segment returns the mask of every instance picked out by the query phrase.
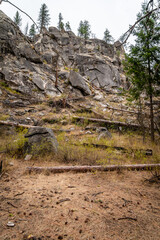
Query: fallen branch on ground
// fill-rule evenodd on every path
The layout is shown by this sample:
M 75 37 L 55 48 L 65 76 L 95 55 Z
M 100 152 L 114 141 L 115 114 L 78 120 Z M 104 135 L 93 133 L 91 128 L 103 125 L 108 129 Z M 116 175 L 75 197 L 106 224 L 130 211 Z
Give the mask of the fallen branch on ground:
M 102 119 L 88 118 L 84 117 L 74 116 L 73 119 L 78 120 L 86 121 L 90 122 L 105 123 L 107 125 L 114 125 L 118 127 L 119 127 L 119 126 L 132 128 L 137 129 L 141 129 L 141 126 L 138 124 L 129 123 L 114 121 L 106 120 Z M 147 126 L 146 128 L 148 128 Z
M 111 171 L 124 170 L 128 170 L 132 171 L 137 170 L 143 171 L 141 170 L 147 170 L 160 169 L 160 164 L 138 164 L 136 165 L 117 165 L 99 166 L 70 166 L 52 167 L 28 167 L 26 168 L 27 172 L 32 173 L 41 173 L 45 172 L 50 173 L 58 173 L 71 172 L 69 171 L 76 172 L 80 172 L 82 173 L 96 171 Z
M 128 151 L 135 152 L 140 152 L 148 156 L 151 156 L 152 154 L 152 149 L 145 149 L 147 150 L 143 149 L 134 149 L 130 148 L 132 149 L 127 149 L 123 147 L 117 146 L 109 146 L 102 144 L 98 144 L 90 143 L 92 144 L 88 143 L 84 143 L 81 145 L 86 146 L 88 146 L 89 148 L 89 146 L 97 148 L 106 149 L 111 148 L 116 150 L 121 151 L 125 153 L 130 152 Z
M 41 126 L 37 126 L 29 125 L 21 124 L 13 122 L 5 121 L 0 121 L 0 125 L 14 126 L 17 127 L 29 128 L 33 127 L 34 128 L 40 127 Z
M 127 220 L 125 219 L 129 220 L 132 220 L 137 221 L 137 218 L 127 217 L 121 217 L 123 218 L 118 218 L 118 220 Z

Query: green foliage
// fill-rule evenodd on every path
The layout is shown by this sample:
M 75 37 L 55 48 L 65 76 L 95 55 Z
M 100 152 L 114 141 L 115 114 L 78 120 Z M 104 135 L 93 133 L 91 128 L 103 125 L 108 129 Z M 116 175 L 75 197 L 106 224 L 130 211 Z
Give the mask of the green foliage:
M 9 115 L 5 114 L 0 114 L 0 120 L 2 121 L 6 121 L 9 117 Z
M 39 145 L 36 144 L 32 145 L 31 154 L 32 155 L 35 157 L 40 156 L 40 157 L 45 156 L 46 156 L 46 152 L 48 154 L 53 154 L 53 145 L 51 141 L 49 141 L 43 140 L 45 141 L 41 141 Z M 56 153 L 56 150 L 55 151 Z
M 9 142 L 6 142 L 6 151 L 9 155 L 17 157 L 22 157 L 24 154 L 24 147 L 25 143 L 29 140 L 23 136 L 26 134 L 27 130 L 28 129 L 17 128 L 17 132 L 16 136 L 12 136 L 14 137 L 10 139 Z
M 59 12 L 59 17 L 58 28 L 61 32 L 62 31 L 64 30 L 64 26 L 62 14 L 60 13 Z
M 108 29 L 106 27 L 106 29 L 104 33 L 104 39 L 103 40 L 107 43 L 113 43 L 114 41 L 114 40 L 110 33 Z
M 84 22 L 82 21 L 81 20 L 79 26 L 78 31 L 78 36 L 84 38 L 85 39 L 89 39 L 91 32 L 89 23 L 86 19 Z
M 156 13 L 152 11 L 152 13 L 138 23 L 134 29 L 133 34 L 136 38 L 135 41 L 135 45 L 130 45 L 130 51 L 128 55 L 126 55 L 126 59 L 124 63 L 125 71 L 131 84 L 130 90 L 128 92 L 130 96 L 130 100 L 135 100 L 140 103 L 140 99 L 145 95 L 150 101 L 150 110 L 151 132 L 151 137 L 154 141 L 154 135 L 153 110 L 152 99 L 155 94 L 156 85 L 160 85 L 159 78 L 160 80 L 160 67 L 159 69 L 160 61 L 160 49 L 159 45 L 160 39 L 160 22 Z M 137 16 L 138 20 L 147 13 L 146 7 L 147 6 L 145 2 L 142 6 L 142 11 Z
M 14 22 L 19 28 L 22 24 L 22 19 L 18 11 L 17 11 L 14 18 Z
M 40 10 L 38 19 L 38 23 L 40 30 L 41 33 L 43 27 L 47 28 L 50 22 L 50 17 L 48 8 L 46 4 L 44 4 L 46 3 L 42 4 Z
M 8 86 L 9 85 L 5 82 L 0 82 L 0 86 L 4 89 L 11 93 L 12 94 L 21 94 L 15 90 L 14 90 Z
M 32 24 L 30 29 L 29 31 L 29 35 L 32 39 L 34 37 L 36 33 L 35 24 Z
M 8 85 L 6 82 L 0 82 L 0 85 L 5 88 L 9 86 Z
M 138 24 L 134 30 L 133 35 L 136 37 L 135 44 L 130 46 L 130 53 L 126 56 L 126 60 L 124 63 L 126 72 L 128 76 L 131 83 L 132 83 L 130 92 L 134 99 L 138 99 L 141 94 L 145 91 L 148 96 L 152 93 L 154 93 L 154 87 L 149 85 L 158 84 L 160 76 L 160 68 L 157 67 L 160 63 L 160 50 L 159 46 L 160 38 L 160 23 L 155 13 L 152 13 L 150 16 L 144 19 Z M 146 4 L 142 4 L 142 13 L 138 13 L 138 20 L 142 15 L 146 14 Z
M 66 32 L 67 31 L 71 31 L 70 23 L 68 21 L 65 25 Z

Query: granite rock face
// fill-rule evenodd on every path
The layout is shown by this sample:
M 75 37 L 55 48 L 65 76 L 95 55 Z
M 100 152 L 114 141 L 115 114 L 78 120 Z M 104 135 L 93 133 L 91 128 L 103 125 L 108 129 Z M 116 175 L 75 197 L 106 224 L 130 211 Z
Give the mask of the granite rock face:
M 20 30 L 12 20 L 0 10 L 0 38 L 1 50 L 0 48 L 1 53 L 11 53 L 15 55 L 20 57 L 24 57 L 29 60 L 36 63 L 40 63 L 42 62 L 40 57 L 35 51 L 32 45 L 28 42 L 26 37 L 22 34 Z
M 87 95 L 94 94 L 94 89 L 95 87 L 105 91 L 110 91 L 114 88 L 126 85 L 121 62 L 124 55 L 124 50 L 116 42 L 114 45 L 108 44 L 101 40 L 95 39 L 85 40 L 78 37 L 71 31 L 60 31 L 54 27 L 50 27 L 48 31 L 45 28 L 41 34 L 36 35 L 34 39 L 30 39 L 22 34 L 20 30 L 10 18 L 1 11 L 0 12 L 0 81 L 3 82 L 3 88 L 6 87 L 14 91 L 14 98 L 18 98 L 24 96 L 31 102 L 37 100 L 37 101 L 42 100 L 47 96 L 52 97 L 70 93 L 74 95 L 78 94 Z M 2 90 L 0 86 L 0 90 L 3 94 Z
M 91 92 L 84 78 L 78 73 L 74 71 L 70 71 L 70 75 L 69 80 L 72 86 L 78 89 L 85 95 L 90 95 L 91 93 Z

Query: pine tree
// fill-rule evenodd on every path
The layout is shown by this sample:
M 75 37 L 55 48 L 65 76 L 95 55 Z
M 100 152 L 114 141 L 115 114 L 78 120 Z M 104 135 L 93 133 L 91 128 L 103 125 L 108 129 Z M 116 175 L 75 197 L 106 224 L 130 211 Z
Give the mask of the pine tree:
M 68 21 L 65 25 L 66 32 L 67 31 L 71 31 L 70 23 Z
M 91 33 L 90 28 L 89 22 L 86 20 L 84 22 L 84 37 L 85 39 L 89 39 Z
M 78 30 L 78 35 L 79 37 L 83 37 L 84 33 L 84 26 L 83 21 L 80 21 L 80 22 Z
M 79 26 L 78 31 L 78 36 L 84 38 L 85 39 L 89 39 L 91 32 L 89 23 L 86 19 L 84 22 L 82 21 L 81 20 Z
M 64 30 L 64 26 L 62 14 L 60 13 L 59 12 L 59 17 L 58 28 L 61 32 L 62 31 Z
M 29 35 L 32 39 L 34 37 L 36 33 L 35 24 L 32 24 L 30 29 L 29 31 Z
M 113 43 L 114 41 L 114 40 L 110 33 L 108 29 L 106 27 L 105 33 L 104 31 L 104 36 L 103 40 L 107 43 Z
M 18 11 L 17 11 L 14 18 L 14 22 L 19 28 L 22 24 L 22 19 Z
M 160 85 L 160 45 L 159 47 L 160 39 L 160 22 L 156 13 L 153 12 L 137 24 L 133 32 L 134 36 L 136 37 L 135 41 L 135 45 L 131 45 L 129 54 L 126 56 L 126 60 L 124 64 L 127 75 L 128 73 L 130 84 L 131 82 L 131 87 L 129 93 L 132 99 L 139 101 L 140 97 L 141 99 L 144 93 L 149 100 L 150 104 L 150 122 L 151 140 L 154 141 L 154 119 L 153 102 L 153 98 L 156 94 L 156 85 Z M 142 11 L 137 16 L 139 20 L 146 13 L 146 3 L 142 3 Z
M 46 27 L 47 28 L 50 22 L 50 17 L 48 8 L 46 4 L 44 4 L 46 3 L 42 4 L 40 10 L 38 19 L 38 23 L 40 30 L 41 33 L 43 27 Z

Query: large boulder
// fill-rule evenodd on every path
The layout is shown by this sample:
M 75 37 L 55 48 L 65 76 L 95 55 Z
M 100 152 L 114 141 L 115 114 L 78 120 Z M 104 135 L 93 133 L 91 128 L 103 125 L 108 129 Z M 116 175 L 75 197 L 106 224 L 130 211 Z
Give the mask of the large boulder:
M 38 154 L 42 154 L 53 153 L 57 152 L 58 144 L 53 132 L 52 129 L 41 127 L 34 127 L 29 128 L 27 133 L 26 133 L 25 137 L 27 140 L 25 144 L 25 152 L 28 154 L 36 155 Z
M 78 89 L 85 95 L 91 95 L 91 92 L 88 85 L 87 84 L 84 78 L 78 73 L 74 71 L 71 71 L 70 74 L 69 80 L 71 84 L 73 87 Z
M 103 58 L 96 56 L 92 56 L 88 54 L 77 54 L 76 59 L 76 64 L 79 69 L 81 74 L 87 76 L 87 77 L 91 83 L 97 87 L 108 89 L 112 87 L 119 87 L 121 82 L 120 81 L 120 75 L 117 68 L 111 64 L 107 63 Z

